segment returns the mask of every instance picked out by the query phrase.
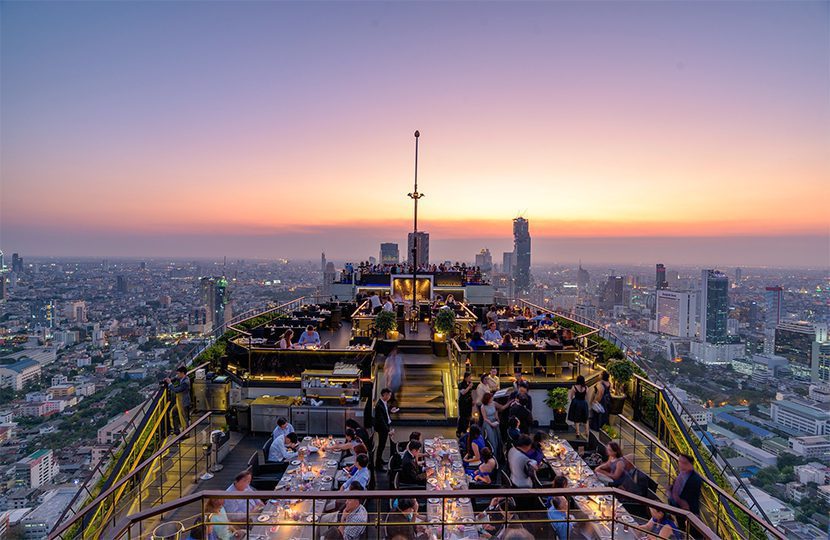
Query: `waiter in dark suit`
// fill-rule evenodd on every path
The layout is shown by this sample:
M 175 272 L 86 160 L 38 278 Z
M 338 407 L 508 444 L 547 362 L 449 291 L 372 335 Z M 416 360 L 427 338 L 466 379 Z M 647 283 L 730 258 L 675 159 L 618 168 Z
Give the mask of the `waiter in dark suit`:
M 390 432 L 394 432 L 391 428 L 391 413 L 397 412 L 398 408 L 390 407 L 389 403 L 392 393 L 388 387 L 381 390 L 381 397 L 376 403 L 374 408 L 373 417 L 374 430 L 378 435 L 378 445 L 376 452 L 375 468 L 377 472 L 385 472 L 383 454 L 386 447 Z

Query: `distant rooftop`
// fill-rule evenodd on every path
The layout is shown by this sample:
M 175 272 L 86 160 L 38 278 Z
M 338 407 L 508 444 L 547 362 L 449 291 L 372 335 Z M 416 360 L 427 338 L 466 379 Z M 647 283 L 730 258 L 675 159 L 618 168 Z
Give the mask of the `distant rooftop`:
M 38 366 L 40 364 L 38 362 L 30 358 L 22 358 L 17 361 L 11 364 L 4 365 L 0 365 L 0 367 L 12 370 L 21 373 L 26 369 L 32 367 Z
M 821 404 L 813 405 L 790 399 L 771 402 L 771 404 L 817 420 L 826 420 L 828 417 L 828 407 L 822 407 L 819 405 L 830 405 L 830 404 Z

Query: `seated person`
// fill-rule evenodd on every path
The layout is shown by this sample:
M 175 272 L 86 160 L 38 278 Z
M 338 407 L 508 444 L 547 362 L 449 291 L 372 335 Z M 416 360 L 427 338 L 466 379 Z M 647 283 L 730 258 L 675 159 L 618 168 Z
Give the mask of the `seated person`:
M 372 439 L 366 429 L 362 426 L 353 418 L 346 419 L 345 426 L 346 428 L 350 428 L 354 430 L 356 435 L 367 447 L 371 451 L 373 448 L 373 443 Z
M 464 449 L 463 461 L 468 472 L 475 470 L 481 464 L 481 451 L 486 445 L 479 426 L 474 424 L 470 426 Z
M 343 509 L 337 512 L 323 515 L 320 520 L 323 523 L 345 523 L 342 525 L 332 527 L 338 529 L 344 540 L 359 540 L 365 532 L 368 519 L 368 514 L 366 509 L 361 503 L 360 492 L 365 491 L 359 483 L 354 483 L 350 485 L 348 492 L 351 498 L 345 499 Z
M 243 521 L 251 514 L 257 513 L 265 505 L 261 500 L 255 499 L 236 499 L 230 498 L 225 500 L 223 506 L 231 521 Z M 252 473 L 250 469 L 246 469 L 236 475 L 233 482 L 225 491 L 235 493 L 239 492 L 243 493 L 256 491 L 250 485 L 252 478 Z
M 551 504 L 548 510 L 547 515 L 551 522 L 551 526 L 555 532 L 558 539 L 563 540 L 570 538 L 573 530 L 573 524 L 569 524 L 567 520 L 569 508 L 569 500 L 565 497 L 559 496 L 555 496 L 550 499 Z M 553 488 L 558 489 L 567 488 L 568 484 L 567 478 L 560 475 L 555 478 L 553 484 Z
M 401 470 L 399 474 L 399 482 L 403 484 L 426 485 L 427 473 L 419 462 L 418 459 L 420 455 L 421 443 L 417 441 L 410 441 L 406 451 L 403 455 L 402 459 Z
M 421 432 L 414 431 L 410 433 L 407 441 L 402 441 L 397 443 L 398 445 L 398 452 L 402 453 L 406 451 L 409 441 L 415 440 L 416 441 L 421 442 L 421 438 L 422 436 Z
M 620 445 L 616 441 L 612 441 L 605 445 L 605 450 L 608 460 L 595 468 L 595 473 L 610 480 L 609 485 L 613 487 L 619 486 L 622 482 L 623 476 L 625 473 L 625 462 Z
M 331 445 L 328 448 L 333 451 L 351 452 L 355 455 L 364 454 L 368 454 L 368 448 L 360 438 L 356 434 L 355 429 L 347 428 L 345 432 L 345 442 Z
M 533 419 L 532 412 L 527 408 L 526 404 L 527 402 L 520 399 L 516 399 L 509 402 L 508 417 L 515 417 L 519 419 L 519 429 L 524 434 L 528 434 L 533 424 Z
M 508 438 L 511 444 L 515 445 L 521 435 L 520 424 L 520 420 L 515 416 L 511 416 L 508 420 L 508 427 L 507 432 Z
M 487 508 L 476 517 L 476 522 L 487 522 L 479 526 L 479 536 L 486 539 L 495 538 L 501 538 L 505 522 L 513 517 L 513 513 L 516 508 L 515 502 L 512 498 L 494 497 L 491 500 Z
M 318 332 L 315 329 L 313 325 L 308 325 L 305 330 L 301 335 L 298 342 L 299 346 L 310 345 L 315 345 L 319 346 L 321 343 L 321 339 Z
M 299 445 L 298 438 L 296 433 L 290 433 L 287 435 L 281 435 L 272 442 L 269 452 L 268 461 L 279 462 L 289 461 L 297 457 L 296 449 Z
M 511 334 L 506 333 L 503 338 L 501 343 L 498 348 L 501 350 L 511 350 L 516 348 L 513 342 Z
M 212 525 L 203 523 L 200 518 L 196 518 L 193 527 L 189 532 L 185 540 L 203 540 L 214 537 L 213 529 Z M 207 509 L 207 502 L 206 507 Z
M 471 475 L 474 482 L 482 484 L 491 484 L 493 476 L 499 473 L 497 472 L 498 464 L 489 447 L 486 447 L 481 450 L 481 462 L 477 470 L 472 473 Z
M 277 425 L 272 433 L 273 440 L 274 439 L 281 435 L 286 435 L 295 431 L 292 425 L 283 417 L 279 417 L 277 421 Z
M 660 538 L 666 539 L 670 539 L 674 538 L 678 539 L 683 538 L 683 534 L 672 518 L 666 515 L 664 511 L 655 507 L 649 507 L 651 518 L 645 525 L 644 528 L 648 533 L 652 533 L 647 537 L 651 538 L 655 535 Z
M 491 321 L 488 325 L 488 329 L 484 333 L 483 338 L 486 342 L 501 343 L 503 338 L 497 327 L 496 321 Z
M 364 453 L 357 455 L 355 462 L 356 469 L 342 485 L 341 490 L 345 491 L 350 489 L 350 486 L 354 483 L 360 484 L 364 489 L 368 489 L 368 485 L 371 477 L 370 472 L 368 469 L 369 459 L 368 454 Z
M 532 438 L 532 444 L 531 449 L 526 455 L 538 463 L 542 463 L 544 460 L 544 454 L 542 449 L 542 445 L 547 438 L 547 434 L 541 431 L 536 431 Z
M 392 539 L 397 538 L 405 540 L 415 540 L 419 537 L 418 530 L 420 527 L 415 526 L 419 505 L 416 499 L 406 498 L 398 499 L 397 509 L 390 512 L 386 519 L 386 538 Z
M 476 331 L 477 332 L 473 332 L 471 339 L 468 345 L 471 350 L 479 350 L 488 346 L 486 342 L 482 337 L 481 333 Z
M 282 336 L 278 343 L 278 349 L 294 349 L 294 344 L 292 343 L 293 335 L 293 331 L 288 328 Z

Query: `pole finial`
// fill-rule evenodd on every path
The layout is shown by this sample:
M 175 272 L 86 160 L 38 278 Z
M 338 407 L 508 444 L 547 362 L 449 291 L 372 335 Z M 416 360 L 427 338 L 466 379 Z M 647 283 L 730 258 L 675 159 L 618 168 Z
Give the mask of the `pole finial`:
M 416 130 L 414 134 L 414 135 L 417 139 L 420 135 L 420 134 L 418 130 Z

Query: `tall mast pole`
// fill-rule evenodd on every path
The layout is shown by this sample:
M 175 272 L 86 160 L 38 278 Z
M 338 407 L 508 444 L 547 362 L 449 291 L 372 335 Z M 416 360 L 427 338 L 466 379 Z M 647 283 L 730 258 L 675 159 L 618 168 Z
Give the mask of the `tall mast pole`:
M 418 168 L 418 144 L 420 133 L 416 130 L 414 134 L 415 138 L 415 158 L 414 191 L 408 195 L 414 202 L 413 244 L 412 249 L 413 273 L 413 283 L 411 325 L 411 329 L 414 333 L 418 331 L 419 308 L 417 302 L 417 281 L 418 259 L 418 238 L 417 234 L 418 230 L 417 222 L 418 210 L 418 200 L 425 195 L 418 192 L 417 174 Z

